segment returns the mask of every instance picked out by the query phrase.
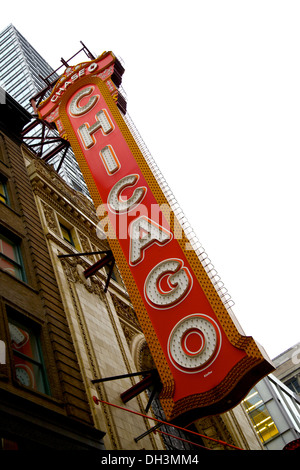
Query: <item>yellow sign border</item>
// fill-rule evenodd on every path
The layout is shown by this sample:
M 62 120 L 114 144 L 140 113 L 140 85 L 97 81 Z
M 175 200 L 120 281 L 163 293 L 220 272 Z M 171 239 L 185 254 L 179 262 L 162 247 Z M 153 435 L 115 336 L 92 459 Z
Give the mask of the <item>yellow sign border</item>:
M 108 241 L 129 293 L 131 301 L 134 307 L 154 360 L 164 386 L 160 396 L 168 420 L 188 411 L 193 407 L 208 407 L 228 396 L 238 382 L 255 368 L 259 380 L 265 375 L 273 370 L 270 364 L 266 361 L 256 343 L 251 336 L 245 336 L 241 335 L 226 308 L 222 302 L 202 264 L 194 250 L 186 250 L 185 248 L 189 241 L 183 232 L 182 238 L 177 241 L 195 274 L 204 292 L 230 343 L 234 346 L 245 351 L 247 356 L 236 365 L 222 382 L 210 391 L 183 399 L 174 405 L 172 398 L 175 386 L 173 377 L 142 299 L 123 252 L 117 239 L 113 235 L 113 228 L 109 226 L 108 235 Z M 80 146 L 76 135 L 70 123 L 66 110 L 67 102 L 77 89 L 92 83 L 97 85 L 105 100 L 107 105 L 115 120 L 154 196 L 161 207 L 169 206 L 168 202 L 125 122 L 117 106 L 104 82 L 97 76 L 90 75 L 83 77 L 66 90 L 60 101 L 60 117 L 66 132 L 67 138 L 70 142 L 96 208 L 103 203 Z M 171 230 L 174 230 L 174 220 L 175 216 L 171 211 Z M 245 385 L 245 393 L 249 391 Z

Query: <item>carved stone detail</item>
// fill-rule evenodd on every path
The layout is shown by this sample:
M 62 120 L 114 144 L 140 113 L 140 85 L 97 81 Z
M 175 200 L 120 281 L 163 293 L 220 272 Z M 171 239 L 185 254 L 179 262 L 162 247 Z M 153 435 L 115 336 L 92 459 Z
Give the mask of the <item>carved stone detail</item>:
M 83 284 L 88 291 L 99 296 L 104 303 L 110 318 L 112 330 L 116 336 L 122 356 L 128 372 L 132 372 L 123 343 L 118 330 L 107 296 L 101 283 L 97 277 L 90 278 L 90 283 L 84 282 L 79 268 L 86 264 L 82 259 L 66 258 L 62 258 L 61 261 L 69 286 L 72 297 L 73 308 L 76 313 L 78 324 L 80 326 L 81 334 L 84 339 L 85 348 L 88 357 L 91 370 L 93 374 L 94 378 L 102 378 L 97 364 L 97 360 L 94 356 L 92 346 L 83 317 L 84 315 L 80 307 L 80 302 L 77 296 L 75 285 L 79 283 Z M 121 449 L 110 407 L 103 404 L 102 411 L 104 415 L 109 436 L 114 449 Z M 100 383 L 95 386 L 99 398 L 105 401 L 109 401 L 103 385 Z M 130 341 L 133 336 L 133 331 L 127 328 L 125 334 L 127 341 Z M 158 448 L 153 436 L 149 435 L 154 450 Z M 144 410 L 141 398 L 137 396 L 137 400 L 142 413 Z M 150 428 L 148 421 L 143 417 L 146 429 Z M 131 379 L 133 386 L 135 382 Z
M 91 251 L 91 246 L 87 237 L 81 233 L 79 234 L 82 247 L 84 252 L 88 252 Z
M 41 201 L 47 225 L 48 225 L 48 228 L 58 235 L 59 235 L 59 231 L 56 220 L 54 211 L 49 205 L 42 201 Z
M 117 296 L 112 294 L 111 296 L 116 310 L 119 317 L 127 322 L 140 331 L 141 331 L 141 327 L 140 326 L 136 315 L 132 307 L 131 307 L 120 300 Z

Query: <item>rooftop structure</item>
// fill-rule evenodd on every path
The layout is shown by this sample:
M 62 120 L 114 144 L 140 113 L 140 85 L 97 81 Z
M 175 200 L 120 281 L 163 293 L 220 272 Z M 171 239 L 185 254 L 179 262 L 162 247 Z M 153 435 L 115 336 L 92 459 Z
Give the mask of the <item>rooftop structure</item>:
M 52 82 L 60 77 L 55 71 L 27 40 L 20 33 L 11 23 L 0 34 L 0 86 L 30 113 L 34 116 L 34 111 L 30 102 L 31 98 L 45 88 L 50 78 Z M 87 196 L 89 195 L 84 179 L 80 171 L 72 150 L 69 146 L 66 150 L 66 155 L 58 171 L 62 177 L 72 188 L 81 192 Z M 51 159 L 51 162 L 57 170 L 63 154 L 59 153 Z M 43 128 L 35 126 L 30 135 L 34 137 L 41 134 Z M 57 138 L 57 132 L 50 128 L 52 138 Z M 39 152 L 39 145 L 32 139 L 31 144 L 36 146 L 36 151 Z M 52 146 L 48 144 L 48 150 Z

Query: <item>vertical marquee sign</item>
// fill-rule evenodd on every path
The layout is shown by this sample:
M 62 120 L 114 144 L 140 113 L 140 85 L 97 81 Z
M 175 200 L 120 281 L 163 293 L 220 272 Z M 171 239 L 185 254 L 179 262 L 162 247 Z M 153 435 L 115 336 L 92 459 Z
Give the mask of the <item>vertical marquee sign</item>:
M 66 69 L 50 95 L 38 108 L 40 118 L 55 123 L 60 134 L 70 142 L 94 202 L 99 218 L 105 220 L 108 241 L 123 278 L 156 365 L 163 387 L 159 398 L 168 420 L 179 420 L 192 421 L 202 416 L 224 412 L 239 403 L 257 381 L 274 369 L 251 337 L 243 336 L 226 309 L 195 252 L 191 248 L 185 234 L 175 235 L 177 221 L 169 206 L 168 202 L 125 122 L 116 104 L 118 90 L 113 82 L 112 77 L 116 61 L 115 56 L 109 52 L 92 61 Z

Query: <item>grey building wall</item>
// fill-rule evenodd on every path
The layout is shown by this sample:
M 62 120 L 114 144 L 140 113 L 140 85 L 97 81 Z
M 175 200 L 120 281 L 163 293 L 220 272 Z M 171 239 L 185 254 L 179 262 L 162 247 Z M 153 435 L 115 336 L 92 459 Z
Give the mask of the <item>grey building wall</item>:
M 46 83 L 43 79 L 52 74 L 51 81 L 59 77 L 57 74 L 53 74 L 54 70 L 46 61 L 11 23 L 0 34 L 0 86 L 29 112 L 33 115 L 33 110 L 30 103 L 30 99 L 36 94 L 46 87 Z M 88 190 L 72 150 L 68 149 L 66 156 L 60 169 L 60 175 L 72 188 L 81 192 L 89 197 Z M 59 154 L 50 161 L 57 168 L 61 158 L 61 154 Z M 31 134 L 34 136 L 41 132 L 40 127 Z M 55 135 L 55 130 L 52 134 Z
M 298 343 L 279 355 L 275 358 L 273 360 L 274 365 L 276 366 L 276 370 L 274 371 L 274 375 L 279 379 L 289 388 L 300 397 L 300 343 Z
M 252 420 L 257 433 L 261 440 L 265 450 L 282 450 L 287 444 L 296 439 L 300 438 L 300 400 L 294 393 L 272 374 L 257 383 L 249 393 L 243 402 L 247 412 Z

